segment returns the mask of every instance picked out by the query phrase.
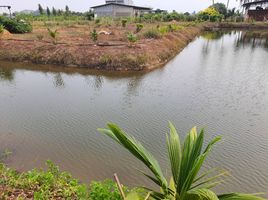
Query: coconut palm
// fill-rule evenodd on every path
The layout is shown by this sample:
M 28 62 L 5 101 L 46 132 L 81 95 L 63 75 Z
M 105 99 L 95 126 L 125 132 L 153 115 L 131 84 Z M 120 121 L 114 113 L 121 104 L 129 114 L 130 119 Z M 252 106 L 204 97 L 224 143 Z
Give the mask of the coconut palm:
M 125 148 L 148 167 L 152 174 L 152 175 L 142 172 L 146 177 L 150 179 L 160 187 L 160 191 L 155 191 L 146 187 L 151 193 L 151 197 L 157 200 L 169 199 L 170 200 L 264 200 L 264 199 L 255 195 L 235 193 L 218 195 L 210 189 L 222 182 L 222 177 L 226 175 L 226 171 L 220 171 L 216 169 L 212 169 L 201 174 L 199 173 L 203 163 L 214 145 L 216 143 L 222 138 L 218 137 L 214 138 L 203 150 L 204 138 L 204 129 L 198 134 L 195 126 L 189 133 L 182 144 L 179 136 L 175 128 L 171 123 L 169 124 L 170 132 L 166 137 L 168 153 L 169 157 L 172 176 L 169 183 L 165 177 L 157 161 L 148 150 L 143 147 L 140 142 L 139 142 L 119 128 L 117 125 L 109 123 L 106 129 L 97 129 L 101 132 L 109 136 L 118 143 Z

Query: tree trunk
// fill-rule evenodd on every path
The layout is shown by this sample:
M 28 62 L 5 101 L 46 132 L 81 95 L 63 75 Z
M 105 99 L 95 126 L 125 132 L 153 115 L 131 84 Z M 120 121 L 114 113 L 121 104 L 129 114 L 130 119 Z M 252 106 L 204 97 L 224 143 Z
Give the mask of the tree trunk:
M 227 0 L 227 3 L 226 8 L 228 12 L 228 10 L 230 0 Z

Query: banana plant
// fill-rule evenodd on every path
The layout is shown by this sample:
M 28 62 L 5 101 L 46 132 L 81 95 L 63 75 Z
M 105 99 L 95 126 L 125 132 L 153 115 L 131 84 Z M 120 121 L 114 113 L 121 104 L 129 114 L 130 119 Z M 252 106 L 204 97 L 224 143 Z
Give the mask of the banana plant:
M 116 125 L 109 122 L 106 129 L 97 129 L 102 133 L 109 136 L 120 145 L 125 148 L 138 159 L 145 164 L 151 173 L 151 175 L 141 171 L 144 175 L 160 187 L 160 192 L 149 188 L 145 188 L 152 193 L 150 193 L 152 198 L 158 200 L 166 199 L 167 200 L 263 200 L 265 199 L 257 195 L 236 193 L 224 194 L 217 195 L 212 189 L 215 186 L 223 182 L 222 178 L 228 173 L 226 171 L 222 171 L 214 168 L 200 174 L 201 168 L 205 160 L 215 144 L 222 139 L 220 137 L 216 137 L 208 143 L 208 144 L 204 149 L 204 130 L 201 130 L 198 134 L 196 127 L 192 128 L 190 132 L 187 135 L 183 143 L 182 142 L 173 124 L 169 123 L 170 132 L 166 135 L 167 147 L 172 175 L 169 184 L 163 173 L 158 162 L 148 150 L 139 142 L 134 138 L 130 136 L 122 130 Z

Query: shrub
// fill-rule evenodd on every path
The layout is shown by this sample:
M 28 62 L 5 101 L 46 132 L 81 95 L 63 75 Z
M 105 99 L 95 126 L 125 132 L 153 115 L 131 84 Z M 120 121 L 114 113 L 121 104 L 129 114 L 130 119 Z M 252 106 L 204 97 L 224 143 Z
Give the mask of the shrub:
M 4 26 L 0 24 L 0 39 L 3 34 L 4 32 Z
M 121 23 L 122 27 L 126 27 L 127 21 L 128 20 L 124 19 L 120 21 L 122 22 Z
M 208 8 L 200 12 L 199 13 L 198 15 L 200 20 L 205 21 L 209 21 L 213 22 L 220 21 L 223 19 L 223 15 L 218 12 L 215 8 L 211 7 Z
M 113 181 L 109 180 L 107 180 L 103 182 L 95 182 L 95 181 L 90 184 L 90 199 L 93 200 L 99 200 L 103 199 L 108 200 L 121 200 L 120 192 L 119 191 L 116 185 Z M 124 188 L 125 190 L 127 189 L 125 188 Z
M 34 199 L 89 199 L 89 190 L 87 186 L 83 184 L 79 184 L 79 181 L 73 178 L 69 173 L 65 172 L 60 172 L 58 167 L 54 165 L 51 161 L 47 161 L 48 170 L 47 171 L 35 169 L 24 173 L 19 173 L 16 171 L 8 168 L 2 164 L 0 164 L 0 170 L 1 184 L 6 186 L 5 192 L 0 194 L 3 199 L 8 199 L 12 198 L 12 195 L 20 193 L 23 195 L 25 191 L 30 191 L 34 194 Z
M 136 33 L 140 32 L 143 28 L 145 26 L 143 24 L 139 23 L 137 24 L 136 25 Z
M 7 30 L 11 33 L 27 33 L 32 31 L 32 25 L 24 20 L 20 19 L 21 20 L 7 18 L 5 17 L 0 17 L 0 24 L 4 26 L 6 30 Z
M 37 34 L 36 37 L 39 41 L 42 41 L 44 37 L 42 34 Z
M 95 28 L 90 34 L 92 41 L 95 42 L 98 40 L 98 34 Z
M 57 42 L 57 38 L 58 32 L 57 28 L 56 30 L 52 30 L 49 28 L 47 28 L 49 36 L 52 38 L 54 44 L 58 43 Z
M 152 29 L 148 30 L 143 34 L 145 38 L 150 39 L 157 39 L 161 38 L 161 37 L 160 33 L 158 29 Z
M 131 47 L 132 45 L 132 44 L 136 43 L 138 39 L 136 35 L 132 33 L 128 33 L 130 34 L 127 34 L 127 38 L 130 45 Z
M 98 18 L 96 19 L 95 20 L 95 24 L 99 24 L 100 23 L 100 19 Z

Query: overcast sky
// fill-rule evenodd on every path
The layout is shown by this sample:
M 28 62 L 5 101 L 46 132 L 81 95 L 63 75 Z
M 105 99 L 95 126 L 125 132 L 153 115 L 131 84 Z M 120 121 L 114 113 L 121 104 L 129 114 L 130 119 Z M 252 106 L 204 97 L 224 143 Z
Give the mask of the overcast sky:
M 49 7 L 53 6 L 58 9 L 64 9 L 65 5 L 69 6 L 70 10 L 79 11 L 86 11 L 92 6 L 100 4 L 104 4 L 105 0 L 37 0 L 39 1 L 33 0 L 0 0 L 0 5 L 12 5 L 12 11 L 19 11 L 27 9 L 33 10 L 37 10 L 37 6 L 39 2 L 43 7 Z M 135 5 L 142 6 L 146 6 L 153 7 L 154 9 L 158 8 L 171 11 L 176 10 L 179 12 L 191 12 L 195 11 L 197 12 L 207 7 L 212 4 L 212 0 L 144 0 L 134 0 Z M 230 7 L 238 7 L 238 1 L 234 0 L 230 0 Z M 226 0 L 215 0 L 215 2 L 221 2 L 226 4 Z M 2 11 L 0 7 L 0 14 Z

